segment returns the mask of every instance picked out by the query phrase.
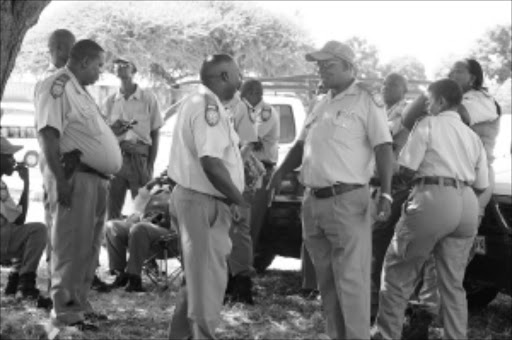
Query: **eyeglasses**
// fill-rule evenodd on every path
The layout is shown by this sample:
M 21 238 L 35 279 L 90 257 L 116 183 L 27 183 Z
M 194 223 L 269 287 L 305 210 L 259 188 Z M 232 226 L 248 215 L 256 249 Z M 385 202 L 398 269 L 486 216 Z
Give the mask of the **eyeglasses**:
M 328 69 L 341 64 L 342 61 L 338 59 L 331 59 L 327 60 L 317 61 L 317 65 L 318 69 Z

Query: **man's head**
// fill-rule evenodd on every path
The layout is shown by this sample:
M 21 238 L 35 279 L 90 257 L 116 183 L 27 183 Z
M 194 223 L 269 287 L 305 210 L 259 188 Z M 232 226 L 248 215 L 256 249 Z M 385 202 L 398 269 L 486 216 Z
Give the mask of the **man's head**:
M 113 60 L 114 68 L 116 74 L 119 79 L 123 80 L 132 79 L 134 75 L 137 71 L 137 69 L 134 63 L 125 59 L 120 58 L 116 58 L 118 59 Z
M 226 54 L 215 54 L 207 57 L 203 62 L 200 72 L 200 76 L 201 82 L 219 97 L 223 101 L 231 100 L 241 84 L 241 75 L 238 66 L 232 57 Z
M 402 100 L 407 92 L 407 81 L 405 77 L 397 73 L 391 73 L 386 76 L 383 83 L 382 94 L 384 101 L 388 107 Z
M 58 29 L 53 31 L 48 40 L 48 47 L 51 59 L 52 64 L 58 68 L 62 67 L 68 62 L 70 52 L 76 40 L 72 32 L 66 29 Z
M 345 86 L 349 82 L 354 78 L 355 71 L 354 66 L 355 55 L 352 49 L 348 45 L 335 41 L 329 41 L 319 50 L 305 55 L 306 60 L 311 62 L 313 61 L 317 62 L 321 79 L 323 84 L 326 88 L 331 89 Z
M 16 162 L 14 158 L 14 154 L 18 151 L 24 147 L 17 145 L 12 144 L 4 137 L 0 137 L 0 175 L 12 175 L 16 166 Z
M 431 115 L 436 115 L 444 111 L 451 110 L 456 110 L 459 105 L 461 104 L 463 96 L 462 89 L 458 83 L 450 79 L 441 79 L 429 85 L 428 90 L 428 110 Z
M 94 83 L 98 80 L 105 62 L 105 54 L 102 47 L 92 40 L 86 39 L 77 42 L 72 48 L 70 54 L 70 58 L 68 62 L 69 67 L 82 85 L 90 85 Z
M 243 83 L 241 90 L 241 97 L 246 99 L 253 107 L 257 105 L 261 102 L 263 95 L 263 89 L 262 85 L 260 81 L 254 79 L 250 79 Z

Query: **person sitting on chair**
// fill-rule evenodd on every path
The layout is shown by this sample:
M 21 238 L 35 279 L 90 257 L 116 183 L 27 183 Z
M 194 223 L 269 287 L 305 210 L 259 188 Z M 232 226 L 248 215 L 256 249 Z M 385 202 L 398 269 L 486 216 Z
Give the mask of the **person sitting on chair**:
M 149 258 L 152 254 L 163 250 L 161 240 L 163 236 L 173 233 L 170 227 L 170 221 L 168 205 L 169 196 L 171 191 L 165 178 L 155 178 L 140 189 L 134 201 L 134 213 L 124 220 L 110 220 L 106 222 L 106 241 L 109 260 L 110 271 L 116 273 L 116 278 L 112 284 L 112 288 L 126 287 L 126 292 L 144 292 L 145 290 L 142 286 L 141 273 L 144 261 Z M 127 262 L 127 249 L 130 255 Z

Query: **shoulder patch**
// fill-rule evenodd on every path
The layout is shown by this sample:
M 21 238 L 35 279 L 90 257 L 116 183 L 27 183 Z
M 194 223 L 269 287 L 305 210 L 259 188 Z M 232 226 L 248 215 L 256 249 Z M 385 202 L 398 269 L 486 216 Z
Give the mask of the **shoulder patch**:
M 63 73 L 54 80 L 50 89 L 50 93 L 54 99 L 56 99 L 60 97 L 64 93 L 64 89 L 66 84 L 70 79 L 69 75 L 65 73 Z
M 368 84 L 363 82 L 357 81 L 356 84 L 360 89 L 369 94 L 376 106 L 382 109 L 385 105 L 383 101 L 382 95 L 380 93 L 377 89 L 372 88 L 372 86 Z
M 267 121 L 271 118 L 272 112 L 272 110 L 270 106 L 265 105 L 262 109 L 261 113 L 261 117 L 262 121 L 266 122 Z
M 209 126 L 216 126 L 220 120 L 220 115 L 218 106 L 216 100 L 211 95 L 207 94 L 205 94 L 205 119 Z

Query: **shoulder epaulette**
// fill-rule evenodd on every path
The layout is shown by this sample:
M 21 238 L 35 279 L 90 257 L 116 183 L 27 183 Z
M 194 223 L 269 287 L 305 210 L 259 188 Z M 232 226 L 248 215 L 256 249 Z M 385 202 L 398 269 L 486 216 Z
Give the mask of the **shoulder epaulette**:
M 54 99 L 55 99 L 61 96 L 64 92 L 64 88 L 66 84 L 70 79 L 69 75 L 65 73 L 63 73 L 59 75 L 59 76 L 55 78 L 50 89 L 50 93 Z
M 360 81 L 356 81 L 356 86 L 365 92 L 369 94 L 372 99 L 372 100 L 376 105 L 378 108 L 384 107 L 384 103 L 381 95 L 378 90 L 375 89 L 370 85 L 366 83 Z

